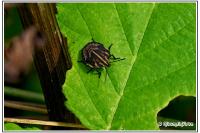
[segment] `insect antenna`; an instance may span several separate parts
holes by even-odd
[[[92,42],[96,42],[92,37],[91,41],[92,39]]]

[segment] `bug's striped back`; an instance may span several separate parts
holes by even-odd
[[[94,68],[99,68],[109,66],[109,55],[110,55],[109,51],[105,48],[104,47],[102,44],[93,42],[88,43],[84,48],[83,51],[83,59],[84,61],[89,67]]]

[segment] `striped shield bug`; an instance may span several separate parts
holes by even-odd
[[[94,70],[95,71],[98,73],[100,79],[101,73],[100,69],[109,67],[112,62],[121,61],[119,60],[123,60],[126,58],[116,58],[112,53],[111,55],[110,50],[112,46],[112,44],[106,49],[103,44],[100,43],[95,41],[92,38],[92,41],[86,44],[84,48],[83,48],[81,52],[82,52],[82,60],[78,62],[81,62],[85,64],[90,68],[88,72],[88,73]]]

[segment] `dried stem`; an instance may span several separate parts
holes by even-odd
[[[4,107],[12,108],[16,109],[29,111],[34,112],[45,114],[47,114],[47,111],[45,106],[43,105],[30,103],[24,102],[15,101],[5,100],[4,103]]]
[[[25,119],[9,118],[4,118],[4,122],[12,122],[16,123],[31,124],[42,125],[55,126],[66,127],[75,128],[79,128],[86,129],[86,128],[79,124],[67,123],[63,122],[47,121],[37,120]]]
[[[55,121],[76,122],[77,120],[73,114],[63,105],[66,99],[62,92],[62,86],[65,80],[66,71],[71,68],[71,63],[69,54],[67,50],[67,40],[62,35],[60,31],[59,27],[57,23],[55,14],[56,12],[56,8],[55,4],[51,3],[28,3],[20,6],[19,11],[22,21],[24,28],[29,27],[33,25],[37,27],[44,35],[46,41],[44,47],[40,50],[35,52],[34,61],[39,77],[44,94],[46,104],[50,120]]]

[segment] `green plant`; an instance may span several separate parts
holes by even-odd
[[[195,17],[196,7],[195,3],[173,3],[169,4],[165,3],[78,3],[74,4],[57,4],[58,13],[57,18],[62,32],[68,39],[68,44],[73,64],[72,69],[67,72],[66,80],[63,86],[63,92],[67,98],[66,105],[80,120],[82,124],[91,129],[159,129],[156,119],[157,113],[168,104],[169,101],[180,95],[188,95],[195,96],[196,80],[195,81],[196,67],[196,47],[195,43],[196,39],[195,35],[196,23]],[[127,58],[124,61],[113,65],[108,69],[107,79],[105,81],[106,73],[105,70],[100,79],[93,74],[87,74],[83,65],[77,63],[79,56],[79,52],[91,38],[108,46],[113,43],[112,53]]]
[[[13,130],[11,131],[18,130],[42,130],[37,127],[31,126],[29,125],[25,127],[22,127],[14,123],[6,123],[4,124],[4,128],[7,132],[7,130]]]

